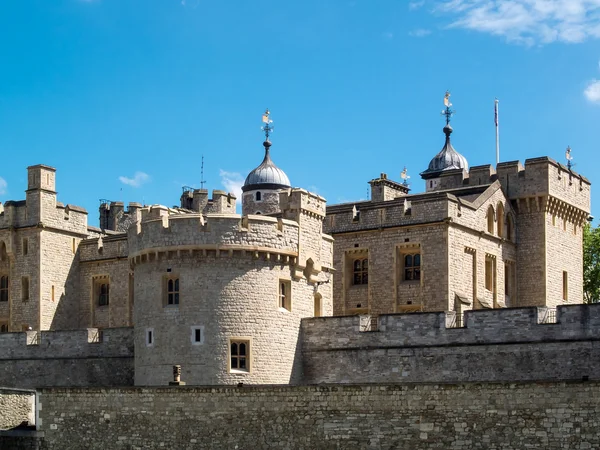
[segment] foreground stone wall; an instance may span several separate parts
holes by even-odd
[[[272,387],[204,388],[42,389],[39,429],[45,433],[45,444],[48,450],[125,448],[132,449],[176,448],[181,449],[433,449],[514,449],[529,448],[562,449],[567,448],[588,449],[600,447],[600,436],[597,431],[597,418],[600,413],[599,383],[593,382],[561,383],[490,384],[440,384]]]
[[[97,329],[87,329],[74,331],[6,333],[0,335],[0,386],[24,388],[33,388],[43,386],[100,386],[133,385],[133,328],[116,328],[105,330],[100,334]]]
[[[366,319],[356,316],[302,319],[304,379],[305,383],[359,383],[551,380],[576,380],[584,378],[600,380],[600,305],[570,305],[557,308],[556,323],[542,323],[548,316],[549,309],[536,307],[492,310],[466,311],[464,328],[452,328],[447,326],[454,322],[454,313],[425,313],[385,315],[379,316],[377,331],[362,331]]]
[[[4,388],[0,388],[0,430],[5,430],[14,428],[24,423],[31,424],[35,424],[35,411],[34,407],[35,399],[35,391],[29,391]],[[0,448],[4,448],[1,444]]]

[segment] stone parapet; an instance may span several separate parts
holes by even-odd
[[[165,207],[152,207],[147,216],[147,220],[140,222],[137,227],[132,227],[128,232],[129,255],[134,261],[144,255],[153,254],[168,251],[207,251],[228,252],[232,254],[237,251],[265,253],[295,257],[298,250],[298,223],[290,220],[263,216],[217,215],[204,216],[199,214],[169,215]]]

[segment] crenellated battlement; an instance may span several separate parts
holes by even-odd
[[[456,312],[441,312],[379,315],[376,319],[376,326],[366,322],[364,316],[351,316],[303,319],[304,347],[305,351],[331,350],[339,348],[341,343],[345,349],[355,348],[410,347],[464,345],[493,345],[514,343],[547,342],[568,340],[573,341],[600,338],[600,304],[558,306],[556,310],[543,307],[532,307],[465,311],[464,316],[463,327],[457,327]]]
[[[129,256],[134,259],[162,252],[203,251],[228,252],[231,256],[235,252],[265,253],[290,257],[298,256],[298,223],[290,220],[265,216],[242,216],[237,214],[219,215],[214,214],[206,216],[199,214],[169,214],[168,208],[161,206],[153,206],[144,212],[142,221],[130,229],[128,234]]]
[[[585,212],[590,213],[590,183],[588,179],[565,166],[548,157],[526,159],[524,167],[519,161],[514,161],[499,163],[495,170],[492,165],[473,166],[468,172],[459,169],[442,172],[438,190],[490,184],[497,180],[501,183],[508,197],[512,199],[544,197],[553,197],[565,203],[573,206]]]
[[[133,328],[113,328],[102,330],[95,328],[88,328],[79,330],[63,331],[30,331],[0,334],[0,362],[22,359],[41,359],[84,358],[133,357]]]
[[[96,238],[88,239],[81,241],[79,248],[79,256],[81,262],[99,260],[128,258],[128,246],[127,235],[124,233],[119,235],[109,236],[103,236]]]

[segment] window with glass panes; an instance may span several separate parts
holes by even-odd
[[[353,285],[364,285],[368,284],[368,258],[363,258],[365,259],[360,259],[354,260],[353,265]]]
[[[179,278],[171,278],[167,280],[167,305],[178,305],[179,303],[180,288],[179,287]]]
[[[249,371],[249,341],[243,340],[231,340],[230,344],[231,366],[231,370]]]
[[[404,281],[420,280],[421,268],[421,257],[420,253],[416,253],[412,254],[404,254]]]

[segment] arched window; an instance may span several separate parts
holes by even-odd
[[[497,233],[498,237],[504,237],[504,207],[502,203],[498,203],[497,210]]]
[[[321,317],[322,315],[322,298],[321,294],[317,293],[314,296],[314,317]]]
[[[354,260],[353,267],[353,285],[364,285],[368,284],[368,258],[360,259]]]
[[[259,191],[257,192],[256,192],[255,196],[255,200],[257,201],[261,201],[262,199],[262,195],[260,191]]]
[[[6,246],[4,242],[0,242],[0,261],[6,261],[7,259],[7,253]]]
[[[0,279],[0,302],[8,302],[9,284],[8,282],[9,280],[8,276],[1,276]]]
[[[514,241],[515,238],[514,223],[513,219],[511,214],[510,213],[506,215],[506,239],[510,241]]]
[[[1,325],[0,326],[0,333],[7,333],[8,331],[8,326],[7,324],[3,324]]]
[[[109,303],[109,284],[107,283],[103,283],[99,285],[98,305],[101,306],[107,306]]]
[[[490,205],[488,209],[487,216],[487,229],[488,233],[493,234],[494,234],[494,230],[495,214],[494,209],[492,205]]]
[[[179,278],[172,278],[167,281],[167,305],[179,305]]]
[[[232,340],[230,344],[231,370],[245,371],[249,371],[248,357],[249,355],[249,342],[240,340]]]

